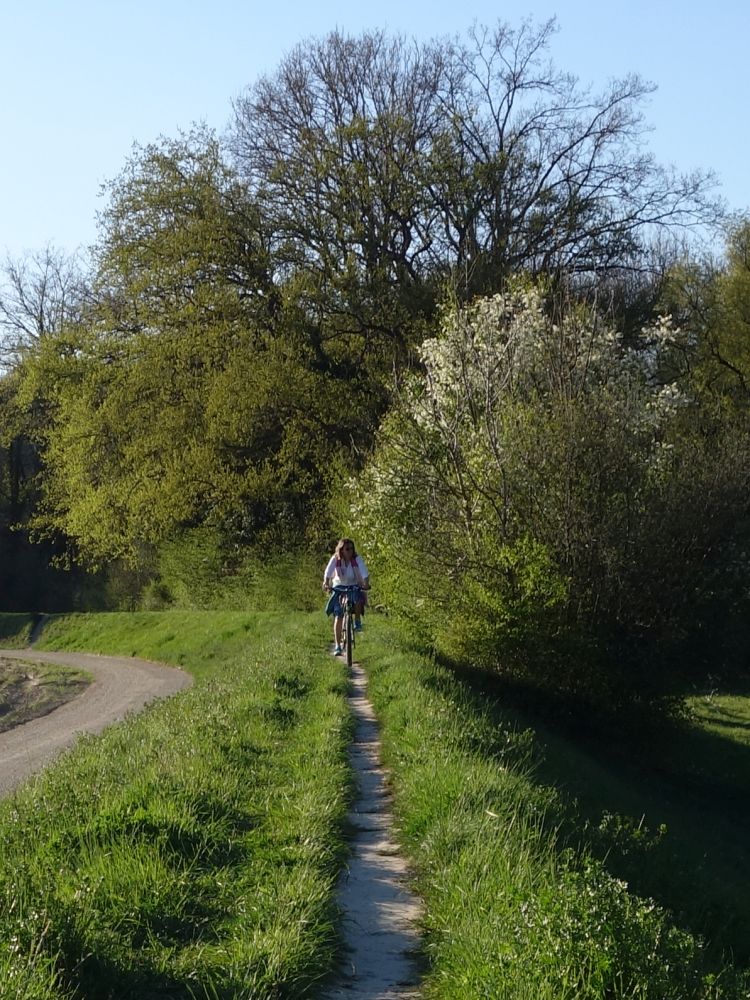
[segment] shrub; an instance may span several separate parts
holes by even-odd
[[[671,689],[674,665],[720,604],[731,605],[746,590],[747,572],[742,559],[750,450],[748,433],[709,423],[679,364],[692,341],[664,317],[632,347],[586,306],[548,307],[541,289],[520,287],[445,314],[440,334],[422,346],[424,373],[401,386],[398,403],[381,428],[377,450],[366,472],[352,487],[351,512],[389,607],[419,621],[440,651],[527,678],[572,697],[609,705],[657,701]]]

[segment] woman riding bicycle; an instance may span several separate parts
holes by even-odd
[[[366,597],[365,593],[370,587],[368,570],[362,557],[357,555],[353,541],[348,538],[341,538],[324,571],[323,589],[332,594],[326,606],[326,614],[334,614],[334,629],[335,655],[342,653],[342,623],[344,611],[339,595],[334,588],[352,586],[357,588],[354,594],[354,604],[355,630],[360,631],[362,627],[360,616],[363,614]]]

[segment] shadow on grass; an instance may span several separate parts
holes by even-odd
[[[64,977],[64,985],[82,1000],[195,1000],[195,979],[187,975],[180,979],[165,974],[145,963],[143,967],[136,968],[128,967],[101,955],[89,954],[77,968],[73,978]]]
[[[0,613],[0,647],[11,648],[21,648],[27,645],[32,631],[34,615],[24,613]]]
[[[490,713],[499,727],[529,728],[536,734],[531,755],[533,781],[559,790],[558,813],[547,818],[559,829],[559,847],[585,847],[601,860],[615,877],[624,879],[638,895],[652,898],[673,912],[678,923],[704,939],[715,954],[731,952],[735,962],[750,963],[750,897],[746,888],[750,880],[750,746],[702,727],[696,719],[660,719],[654,714],[591,720],[569,705],[541,697],[538,691],[483,671],[444,663],[459,682],[476,712]],[[719,723],[727,732],[750,729],[750,723],[743,719]],[[724,693],[747,697],[750,685],[741,681]],[[432,687],[450,687],[450,681],[434,680]]]

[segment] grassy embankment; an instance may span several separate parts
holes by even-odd
[[[625,762],[621,754],[535,728],[488,695],[489,679],[468,671],[461,677],[397,642],[386,625],[368,632],[365,653],[371,696],[381,722],[386,764],[392,770],[398,819],[426,906],[426,948],[431,964],[426,995],[443,1000],[482,998],[528,1000],[740,998],[750,996],[750,979],[720,954],[721,946],[744,944],[739,964],[748,964],[746,932],[750,908],[733,862],[747,870],[750,848],[733,827],[725,796],[696,798],[695,771],[728,773],[726,761],[735,752],[730,742],[705,752],[706,731],[699,726],[663,738],[672,749],[670,773],[652,774],[644,784],[649,752]],[[737,794],[750,783],[750,766],[746,747],[732,766]],[[636,895],[618,875],[624,867],[639,875]],[[654,893],[680,913],[675,919],[650,898]],[[693,930],[701,930],[711,939],[705,944]],[[642,818],[656,824],[650,834]],[[586,793],[576,802],[570,792]]]
[[[35,616],[30,614],[14,613],[0,613],[0,648],[12,649],[25,647],[28,643],[33,627]]]
[[[309,648],[311,635],[324,636],[308,615],[292,621],[284,652],[264,639],[271,615],[158,615],[72,617],[47,627],[45,644],[188,661],[199,681],[193,691],[86,745],[11,807],[16,857],[21,859],[39,809],[73,810],[73,822],[53,820],[23,872],[22,891],[8,910],[0,940],[15,940],[8,957],[43,978],[53,975],[48,956],[59,950],[58,962],[79,997],[95,996],[101,979],[117,982],[123,996],[168,994],[246,997],[321,995],[314,978],[330,965],[335,947],[329,886],[343,851],[339,835],[346,778],[341,755],[346,738],[339,667]],[[371,617],[361,650],[371,679],[370,692],[383,726],[384,753],[392,772],[402,837],[426,903],[427,996],[443,1000],[608,998],[737,998],[750,996],[748,980],[719,961],[718,947],[740,942],[749,907],[731,874],[747,865],[747,846],[733,825],[732,803],[748,782],[747,702],[716,696],[695,701],[703,724],[665,737],[634,756],[531,727],[488,696],[488,680],[470,672],[460,677],[408,648],[386,623]],[[305,768],[299,737],[313,732],[325,752],[310,744],[311,768]],[[203,721],[188,721],[182,703],[202,704]],[[60,984],[22,996],[65,997]],[[304,704],[318,712],[322,700],[331,710],[305,722]],[[641,898],[616,877],[631,871]],[[678,911],[677,925],[649,896]],[[238,632],[248,629],[243,655],[237,653]],[[709,730],[728,730],[740,737],[729,742]],[[310,664],[300,675],[284,657]],[[4,850],[11,830],[2,819],[0,827]],[[15,966],[0,967],[7,983]],[[122,788],[111,784],[124,767]],[[710,938],[704,946],[691,930]],[[61,870],[60,886],[49,876]]]
[[[192,689],[96,736],[83,739],[71,753],[0,806],[0,996],[29,1000],[76,998],[210,997],[257,998],[299,995],[329,972],[337,956],[334,886],[345,851],[345,817],[350,778],[345,755],[350,733],[342,667],[325,655],[322,626],[305,617],[284,621],[272,614],[174,613],[86,616],[51,621],[39,646],[132,654],[181,664],[196,677]]]

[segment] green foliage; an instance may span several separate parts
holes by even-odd
[[[717,411],[724,419],[741,416],[746,418],[750,396],[750,350],[747,333],[750,322],[750,221],[741,218],[728,233],[725,258],[722,264],[687,262],[672,269],[665,295],[670,307],[696,335],[694,349],[686,360],[690,365],[692,377],[700,387],[705,398],[707,411],[703,419],[716,418]]]
[[[445,314],[441,335],[422,345],[425,374],[404,382],[398,405],[382,426],[377,453],[362,477],[351,485],[350,518],[357,525],[388,605],[426,628],[433,644],[447,655],[507,672],[581,702],[612,709],[632,701],[647,705],[670,691],[676,651],[712,619],[717,605],[741,602],[746,576],[731,552],[740,553],[744,535],[750,436],[723,431],[706,437],[691,419],[698,406],[693,390],[665,377],[687,339],[665,319],[643,332],[641,342],[631,348],[590,309],[568,303],[552,316],[539,290],[518,285],[505,294]]]
[[[257,283],[262,264],[248,241],[242,274],[233,246],[241,237],[245,210],[239,191],[219,161],[216,143],[200,135],[165,148],[151,147],[137,155],[111,191],[111,205],[103,217],[104,237],[98,254],[97,299],[85,324],[44,340],[25,368],[24,398],[46,400],[53,416],[42,433],[46,470],[42,512],[35,518],[38,530],[62,530],[91,563],[115,556],[137,562],[141,546],[154,543],[179,525],[216,507],[233,480],[233,469],[212,450],[210,413],[221,373],[232,351],[257,340],[256,311],[245,305],[241,281]]]
[[[319,604],[320,555],[301,548],[290,548],[280,551],[272,547],[264,551],[227,546],[217,531],[206,528],[196,528],[161,546],[158,553],[156,575],[145,589],[140,602],[142,608],[156,610],[167,607],[200,609],[271,610],[286,607],[301,610],[314,610]]]
[[[677,178],[642,156],[640,107],[650,88],[633,75],[613,83],[601,95],[590,95],[546,60],[555,22],[470,31],[465,38],[414,44],[378,31],[351,38],[338,32],[299,46],[235,102],[235,122],[227,137],[233,161],[206,127],[135,149],[118,177],[109,184],[90,276],[52,252],[34,261],[43,276],[40,309],[30,309],[23,269],[16,271],[5,321],[28,333],[14,373],[13,436],[1,447],[33,442],[36,484],[16,517],[51,553],[92,569],[116,562],[144,574],[152,570],[160,548],[197,529],[219,533],[223,561],[233,545],[262,547],[315,544],[328,534],[327,496],[334,468],[360,469],[391,398],[390,379],[411,369],[418,344],[434,331],[438,289],[448,284],[462,298],[499,289],[513,274],[614,274],[647,257],[645,230],[713,218],[706,177]],[[516,525],[498,544],[498,566],[528,536],[541,563],[555,564],[554,592],[575,579],[545,539]],[[518,613],[532,631],[531,601],[509,586],[494,617]],[[507,419],[527,423],[527,445],[543,432],[519,407]],[[493,517],[491,493],[471,515],[473,526]],[[109,604],[130,601],[119,569]],[[570,427],[550,461],[565,462],[574,431]],[[164,603],[170,595],[156,584],[147,600]],[[484,460],[479,446],[466,467],[471,474]],[[460,502],[459,523],[472,505]]]
[[[329,441],[316,401],[321,385],[302,350],[276,330],[277,293],[271,281],[257,213],[240,182],[222,162],[215,139],[202,132],[138,151],[120,178],[110,186],[110,205],[104,213],[92,302],[79,324],[42,339],[22,367],[19,401],[30,410],[44,407],[48,418],[35,430],[44,461],[42,502],[32,522],[38,536],[59,532],[72,541],[79,559],[93,565],[117,558],[136,565],[149,559],[149,549],[187,527],[205,523],[237,541],[300,531],[307,513],[313,509]]]
[[[512,544],[500,544],[493,550],[490,538],[482,551],[486,572],[483,577],[466,576],[460,580],[461,595],[457,597],[457,615],[441,623],[435,619],[435,637],[437,646],[447,655],[457,661],[492,666],[498,663],[530,661],[539,645],[538,638],[549,627],[555,611],[567,594],[566,582],[556,570],[545,547],[528,537],[522,537]]]
[[[17,373],[9,373],[0,379],[0,608],[7,611],[56,610],[72,606],[71,592],[81,582],[81,574],[68,574],[61,567],[52,565],[54,558],[62,552],[62,546],[53,543],[35,547],[23,525],[33,510],[38,490],[37,477],[39,469],[38,458],[30,439],[30,416],[25,416],[17,402],[18,382]]]
[[[179,536],[178,540],[164,542],[159,550],[157,563],[156,576],[148,585],[141,599],[141,605],[146,610],[156,610],[172,606],[179,608],[208,608],[215,599],[217,607],[226,600],[226,595],[221,592],[221,580],[228,576],[221,550],[221,541],[217,532],[206,528],[196,528]],[[228,609],[232,606],[231,602],[224,605]],[[241,610],[241,606],[231,609]]]

